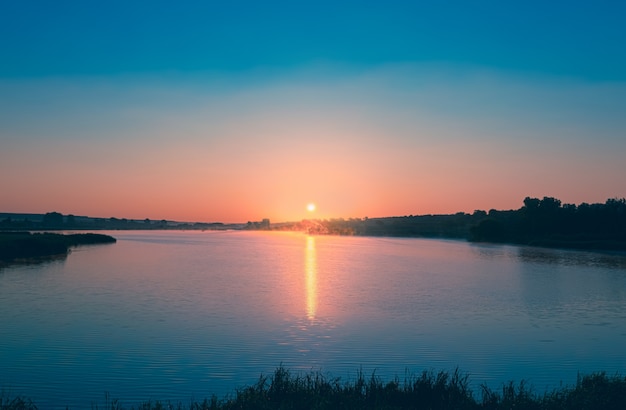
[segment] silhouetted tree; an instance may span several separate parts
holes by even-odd
[[[55,212],[49,212],[44,215],[42,222],[43,225],[47,227],[58,227],[62,226],[63,222],[63,216],[61,213]]]
[[[526,197],[523,202],[524,203],[524,207],[530,212],[532,212],[538,209],[540,204],[540,200],[536,198],[534,198]]]
[[[483,210],[475,210],[472,215],[476,218],[483,218],[487,216],[487,212]]]

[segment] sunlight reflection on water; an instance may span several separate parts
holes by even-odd
[[[306,239],[305,265],[306,281],[307,316],[310,320],[314,320],[316,316],[316,310],[318,301],[317,284],[317,260],[315,244],[315,236],[307,236]]]

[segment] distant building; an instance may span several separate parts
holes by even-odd
[[[250,221],[246,223],[245,229],[254,230],[270,230],[271,225],[270,224],[270,219],[266,218],[259,222],[252,222]]]

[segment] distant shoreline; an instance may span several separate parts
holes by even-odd
[[[626,199],[609,199],[604,203],[563,204],[556,198],[546,197],[542,199],[526,197],[521,208],[514,210],[476,210],[471,214],[462,212],[445,215],[415,215],[373,218],[306,219],[299,222],[284,222],[272,224],[269,219],[238,224],[191,222],[136,220],[113,218],[96,218],[61,214],[56,211],[41,215],[33,214],[0,214],[0,232],[15,230],[31,231],[40,230],[50,231],[85,230],[91,231],[106,230],[221,230],[298,231],[313,234],[347,235],[381,237],[410,237],[455,239],[498,244],[507,244],[594,251],[626,251]]]
[[[626,251],[626,199],[609,199],[603,204],[561,204],[560,200],[548,197],[541,199],[526,197],[523,206],[517,210],[498,211],[493,209],[488,212],[479,210],[471,214],[461,212],[448,215],[412,215],[399,217],[338,219],[326,220],[305,220],[301,222],[274,226],[273,229],[298,230],[314,234],[328,234],[366,236],[441,238],[465,240],[476,243],[504,244],[593,251]]]

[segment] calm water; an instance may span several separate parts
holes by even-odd
[[[32,398],[41,408],[70,406],[76,408],[104,402],[105,392],[126,404],[154,399],[182,402],[233,392],[235,387],[255,382],[261,373],[271,373],[279,364],[301,371],[320,370],[345,379],[354,378],[359,369],[388,378],[426,369],[451,370],[457,367],[471,375],[471,381],[497,387],[504,381],[525,379],[539,390],[575,382],[578,372],[626,372],[626,256],[507,246],[492,246],[440,240],[312,236],[290,233],[230,232],[113,232],[118,244],[75,249],[67,259],[36,266],[11,267],[0,270],[0,388]]]

